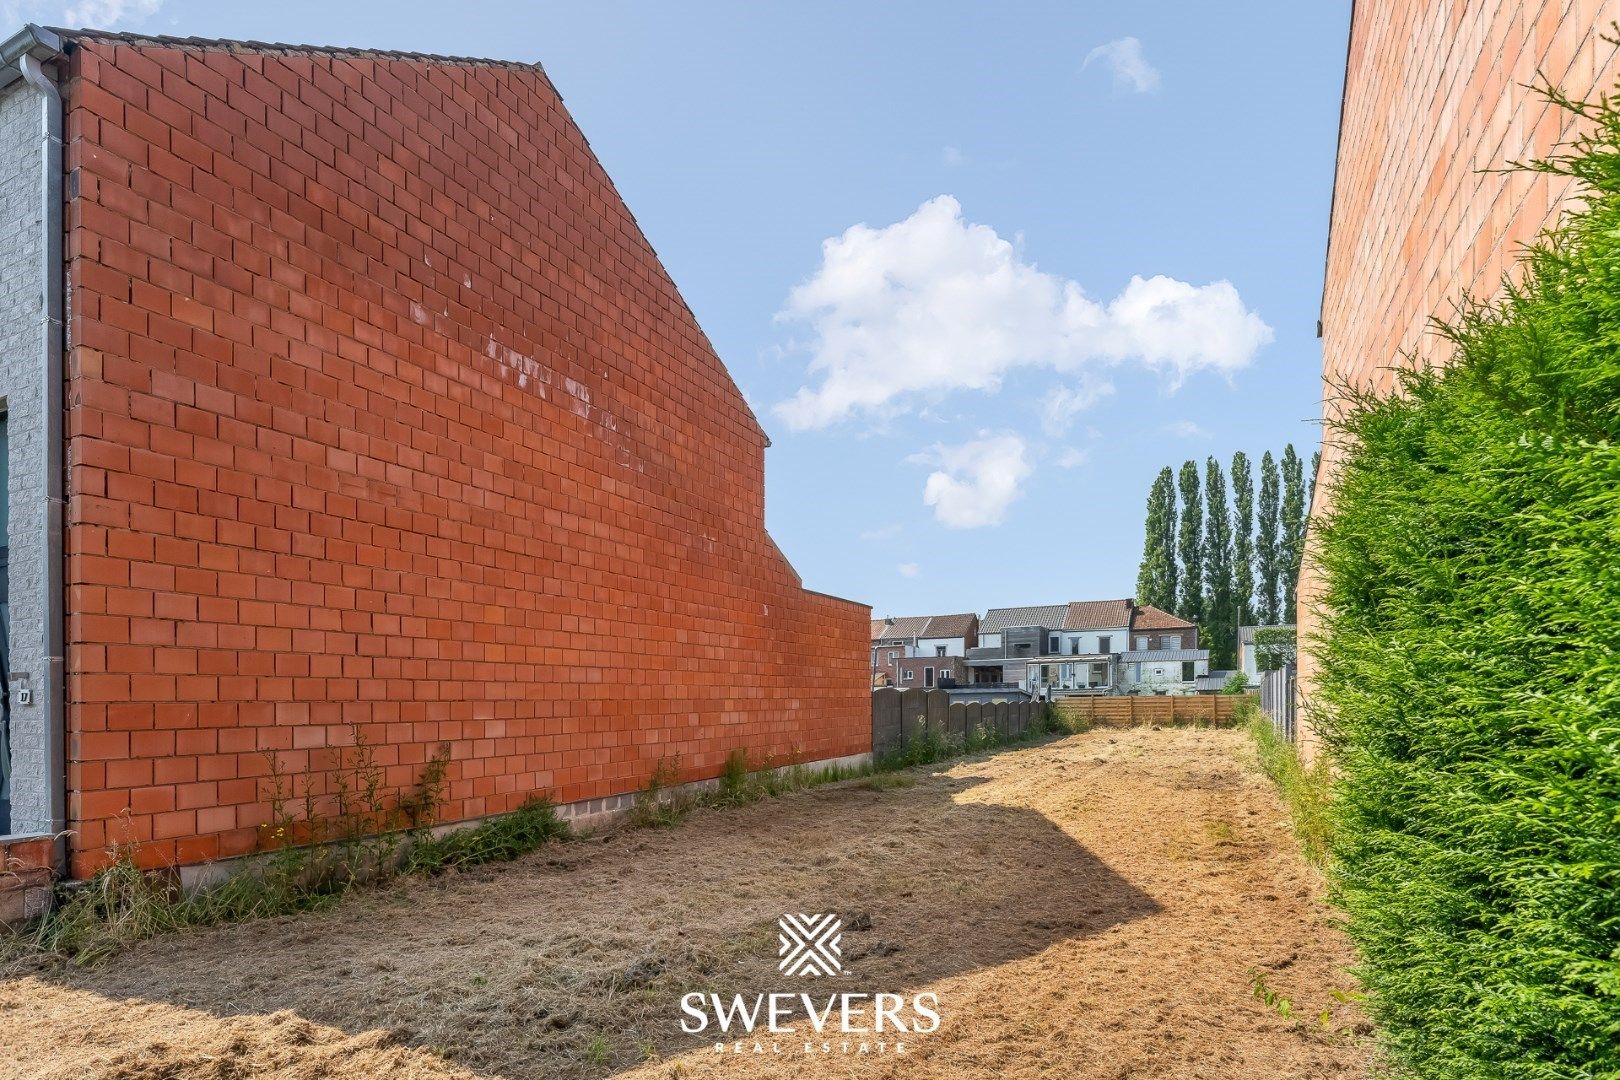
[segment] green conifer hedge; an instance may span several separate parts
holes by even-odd
[[[1593,133],[1560,158],[1533,166],[1578,177],[1585,203],[1521,260],[1516,285],[1491,306],[1468,305],[1446,329],[1454,356],[1446,368],[1407,373],[1393,398],[1351,397],[1330,515],[1316,524],[1326,585],[1316,709],[1336,767],[1332,877],[1360,952],[1372,1010],[1395,1063],[1418,1076],[1455,1077],[1620,1077],[1620,111],[1554,98],[1584,116]]]

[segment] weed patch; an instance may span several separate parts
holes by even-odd
[[[15,937],[10,943],[87,963],[101,960],[138,941],[166,932],[301,912],[326,906],[360,882],[383,881],[401,872],[438,873],[450,867],[515,856],[567,831],[548,804],[536,803],[473,828],[435,839],[426,833],[442,800],[450,753],[448,744],[438,747],[410,789],[389,790],[371,747],[357,727],[330,775],[330,791],[317,794],[312,776],[290,777],[271,754],[268,784],[272,818],[261,832],[261,850],[219,883],[184,891],[175,872],[142,870],[129,847],[114,847],[112,863],[81,884],[60,887],[57,900],[26,936]]]
[[[1245,722],[1254,740],[1261,769],[1276,783],[1289,814],[1294,833],[1304,855],[1314,865],[1325,869],[1332,843],[1333,823],[1331,811],[1331,773],[1325,759],[1309,769],[1302,763],[1295,746],[1278,735],[1268,717],[1252,702],[1241,703],[1237,716],[1240,722]]]
[[[486,863],[511,860],[536,849],[551,841],[565,839],[571,834],[567,823],[559,818],[549,800],[537,799],[528,802],[515,811],[488,819],[475,827],[456,830],[441,836],[423,836],[410,850],[404,869],[410,873],[437,875],[448,871]]]

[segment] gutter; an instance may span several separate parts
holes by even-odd
[[[38,706],[45,714],[45,744],[48,775],[47,822],[53,840],[53,859],[59,872],[65,868],[66,793],[65,654],[65,437],[64,386],[65,309],[63,104],[58,85],[42,66],[64,56],[62,38],[31,23],[0,46],[0,90],[21,78],[40,96],[41,228],[41,299],[40,342],[42,378],[41,413],[44,459],[46,613],[43,629],[44,679]]]

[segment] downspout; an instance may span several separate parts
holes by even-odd
[[[48,31],[30,25],[24,32],[31,47],[16,56],[20,76],[40,95],[41,247],[42,310],[40,323],[42,368],[41,415],[45,476],[45,623],[43,629],[45,667],[42,700],[38,703],[45,716],[45,751],[48,771],[47,814],[57,871],[65,870],[66,791],[64,518],[65,514],[65,454],[64,369],[65,315],[63,102],[55,81],[44,71],[40,59],[61,56],[61,40]]]

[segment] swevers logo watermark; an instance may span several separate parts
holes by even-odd
[[[729,1001],[714,993],[691,992],[681,997],[681,1030],[690,1035],[722,1036],[714,1045],[715,1052],[742,1054],[855,1054],[902,1055],[908,1052],[906,1038],[935,1032],[941,1023],[937,993],[928,992],[912,994],[852,992],[817,994],[785,991],[734,995]],[[787,977],[844,978],[843,918],[830,914],[784,914],[778,921],[778,972]],[[853,928],[870,929],[872,920],[861,915]],[[879,943],[878,955],[885,955],[895,947]]]
[[[779,920],[779,971],[789,975],[838,975],[842,970],[841,947],[841,918],[830,914],[806,915],[784,914]]]

